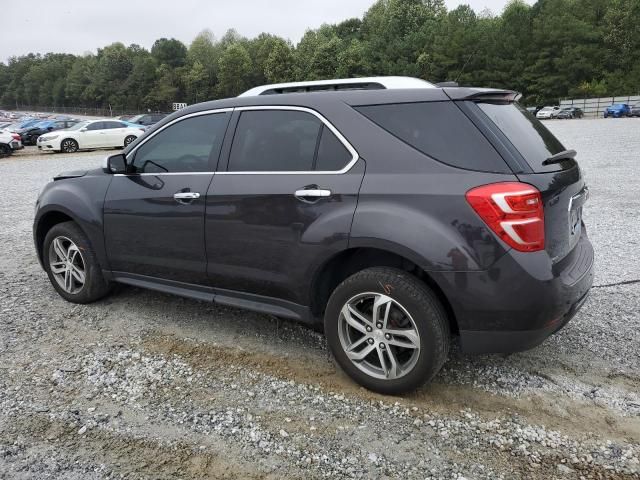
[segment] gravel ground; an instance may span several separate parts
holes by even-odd
[[[332,364],[321,336],[303,327],[266,316],[127,287],[96,304],[81,306],[65,303],[50,286],[34,255],[31,234],[34,201],[40,189],[56,172],[98,165],[106,152],[49,155],[27,150],[0,162],[0,478],[21,479],[332,478],[475,479],[640,478],[640,260],[638,256],[640,198],[634,190],[640,170],[640,119],[556,121],[547,124],[568,147],[577,149],[592,192],[584,217],[597,254],[596,286],[584,308],[566,328],[532,351],[508,356],[464,356],[454,347],[448,363],[432,384],[402,399],[377,395],[356,386]]]

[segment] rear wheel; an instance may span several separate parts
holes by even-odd
[[[43,263],[51,283],[60,296],[71,302],[84,304],[98,300],[107,294],[109,290],[109,285],[104,278],[99,264],[86,236],[74,222],[65,222],[56,225],[51,228],[45,237],[42,253]]]
[[[78,151],[79,147],[78,142],[73,139],[64,139],[61,143],[61,150],[66,153],[73,153]]]
[[[124,140],[124,147],[126,147],[134,141],[135,141],[137,137],[132,135],[128,135]]]
[[[338,286],[329,299],[325,315],[325,334],[330,348],[338,363],[349,376],[368,389],[385,394],[397,394],[412,390],[429,381],[440,369],[446,359],[450,340],[449,325],[445,311],[433,292],[418,279],[399,269],[377,267],[364,270],[353,275]]]

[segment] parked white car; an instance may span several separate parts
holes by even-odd
[[[83,149],[126,147],[145,131],[141,128],[134,127],[120,121],[108,119],[81,122],[67,129],[51,132],[38,137],[37,144],[39,150],[45,150],[71,153]]]
[[[559,106],[545,106],[545,107],[538,111],[536,115],[537,119],[547,119],[556,118],[559,113],[560,113],[561,109]]]
[[[14,151],[23,148],[20,136],[16,133],[5,130],[0,130],[0,158],[10,155]]]

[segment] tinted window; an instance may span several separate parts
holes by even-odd
[[[374,122],[398,138],[419,151],[443,163],[453,166],[472,170],[496,172],[504,172],[507,168],[504,161],[481,133],[459,108],[452,102],[420,102],[418,103],[393,104],[360,107],[356,108]]]
[[[517,104],[501,104],[479,103],[480,108],[499,128],[530,165],[534,171],[539,171],[544,160],[566,149],[560,142],[543,124]]]
[[[106,129],[123,128],[127,126],[119,122],[113,121],[106,121],[102,123],[104,124],[103,128]]]
[[[210,164],[210,157],[215,163],[219,154],[229,117],[229,113],[220,113],[197,116],[185,119],[166,128],[137,149],[133,163],[137,173],[197,172],[210,171],[215,167]]]
[[[352,160],[352,156],[346,148],[334,134],[330,129],[325,126],[322,129],[321,137],[318,149],[318,154],[316,162],[316,170],[321,171],[336,171],[341,170]]]
[[[277,110],[258,110],[256,111],[245,111],[241,115],[236,129],[229,161],[228,171],[312,171],[318,136],[322,124],[318,118],[306,112]]]
[[[104,129],[104,122],[95,122],[90,124],[86,127],[88,131]]]

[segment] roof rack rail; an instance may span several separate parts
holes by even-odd
[[[348,90],[400,89],[404,88],[408,89],[419,88],[436,88],[433,84],[421,79],[410,77],[387,76],[389,77],[370,77],[343,79],[297,82],[266,85],[253,88],[239,95],[240,97],[305,92],[325,91]]]

